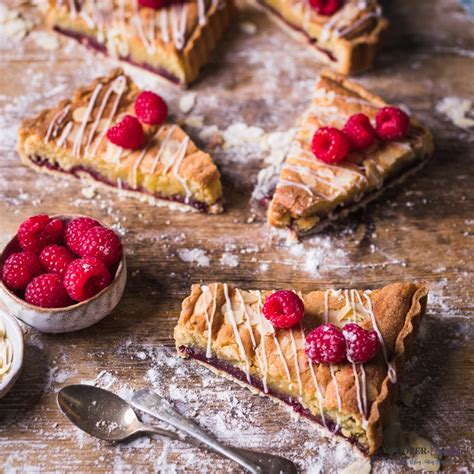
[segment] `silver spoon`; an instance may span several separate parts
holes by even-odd
[[[70,385],[60,390],[57,397],[59,407],[62,412],[71,422],[84,431],[93,436],[106,441],[122,441],[135,435],[146,434],[156,434],[187,443],[203,449],[202,440],[193,436],[187,436],[156,427],[145,425],[140,422],[133,409],[126,401],[109,391],[91,385]],[[218,443],[210,446],[212,450],[239,463],[251,472],[275,474],[282,473],[297,474],[297,468],[295,464],[283,457],[235,448],[228,448]],[[155,393],[147,391],[138,391],[138,399],[144,399],[144,393]],[[149,409],[144,409],[149,413],[155,416]],[[232,453],[232,457],[227,455],[228,450]],[[171,410],[175,410],[166,402]],[[217,446],[223,447],[218,451]],[[197,425],[191,424],[198,429]],[[214,440],[206,434],[209,439]]]

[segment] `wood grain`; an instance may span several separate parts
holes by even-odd
[[[412,363],[407,371],[403,387],[415,395],[412,406],[400,405],[402,426],[432,440],[444,453],[443,468],[450,472],[471,468],[473,351],[469,340],[473,307],[472,272],[474,140],[471,131],[459,129],[434,110],[438,101],[447,96],[474,97],[474,38],[472,24],[454,0],[402,0],[384,5],[392,25],[376,68],[359,80],[391,102],[405,104],[433,130],[436,143],[435,157],[421,172],[400,188],[387,192],[383,198],[320,236],[290,247],[258,217],[250,223],[249,199],[264,154],[254,149],[211,150],[225,179],[226,213],[216,216],[178,214],[105,193],[86,200],[80,183],[68,183],[41,176],[21,166],[14,149],[16,124],[22,119],[68,95],[74,88],[115,65],[63,39],[59,50],[43,51],[31,37],[20,43],[6,42],[1,45],[0,104],[0,244],[4,245],[23,219],[38,212],[91,214],[123,231],[130,277],[122,302],[114,313],[94,327],[75,333],[50,337],[25,326],[26,356],[23,374],[9,395],[0,401],[0,471],[159,472],[236,472],[236,466],[211,454],[158,439],[114,447],[82,435],[59,414],[55,400],[57,390],[64,384],[98,379],[99,384],[120,391],[152,385],[177,402],[181,409],[228,443],[284,454],[295,460],[303,469],[322,467],[325,473],[338,470],[353,456],[343,443],[328,442],[318,429],[305,422],[293,421],[284,410],[194,366],[174,360],[172,334],[182,301],[193,282],[228,281],[246,288],[292,287],[302,291],[327,287],[374,287],[398,280],[426,280],[432,288],[429,310]],[[195,87],[198,102],[191,115],[202,115],[206,124],[225,129],[237,120],[261,127],[267,132],[291,128],[308,101],[308,95],[320,67],[306,50],[272,25],[263,14],[246,5]],[[372,463],[374,471],[408,471],[405,456],[378,454]],[[203,248],[212,262],[207,268],[180,260],[180,249]],[[183,119],[176,102],[183,92],[160,85],[178,121]],[[219,262],[225,251],[239,257],[239,266],[232,268]],[[238,28],[241,21],[250,21],[258,26],[256,35],[245,34]],[[26,7],[26,15],[38,17],[38,11]],[[191,128],[189,133],[198,140],[198,129]]]

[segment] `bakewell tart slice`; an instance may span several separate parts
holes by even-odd
[[[298,40],[309,45],[316,54],[320,61],[330,66],[339,73],[347,75],[361,72],[372,67],[379,45],[383,31],[387,28],[388,22],[382,15],[381,8],[377,0],[255,0],[258,5],[268,12],[273,20]]]
[[[333,221],[363,206],[380,195],[384,189],[404,179],[424,164],[433,151],[433,141],[430,132],[413,117],[409,117],[400,109],[389,105],[360,85],[350,81],[335,73],[326,70],[320,75],[309,107],[302,117],[281,169],[279,178],[267,212],[268,221],[272,226],[291,229],[297,236],[319,231]]]
[[[190,295],[184,300],[180,317],[174,333],[178,355],[196,360],[218,374],[250,388],[252,392],[272,398],[303,416],[324,426],[333,434],[342,435],[367,455],[372,455],[381,444],[384,425],[388,424],[388,416],[396,394],[398,382],[404,366],[411,353],[419,323],[425,312],[428,291],[426,285],[411,283],[397,283],[375,290],[338,290],[314,291],[302,294],[286,290],[274,291],[245,291],[223,283],[215,283],[208,285],[193,285]]]
[[[202,0],[168,1],[112,0],[105,2],[98,2],[94,0],[69,1],[65,0],[49,0],[49,7],[46,14],[46,22],[53,29],[78,41],[92,49],[151,71],[174,83],[184,86],[197,79],[200,68],[204,65],[226,29],[232,13],[232,0]]]
[[[164,205],[185,211],[222,212],[222,189],[219,172],[209,155],[197,148],[188,135],[177,125],[164,121],[167,114],[167,106],[159,96],[149,91],[141,91],[134,82],[119,69],[95,80],[90,85],[77,89],[71,99],[61,101],[56,107],[42,111],[33,118],[24,120],[19,130],[18,151],[24,164],[37,171],[63,177],[79,178],[96,186],[112,188],[120,194],[134,197],[154,205]]]

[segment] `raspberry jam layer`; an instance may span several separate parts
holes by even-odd
[[[121,182],[120,186],[116,183],[109,180],[98,173],[83,166],[75,166],[66,171],[56,164],[53,164],[46,159],[35,155],[36,156],[29,156],[30,161],[37,167],[43,167],[49,170],[63,173],[74,177],[80,179],[80,173],[86,173],[94,180],[116,189],[121,189],[141,194],[145,194],[157,199],[165,201],[174,202],[190,206],[201,212],[209,212],[209,204],[200,201],[192,200],[186,201],[185,197],[180,195],[170,196],[161,195],[160,193],[151,193],[142,188],[133,188],[125,182]]]
[[[75,40],[89,48],[99,52],[105,55],[108,55],[108,50],[106,46],[98,41],[93,37],[70,30],[64,29],[58,26],[54,26],[53,29],[59,33],[69,37]],[[179,85],[183,85],[179,78],[175,76],[166,69],[154,67],[146,63],[139,63],[131,59],[131,56],[119,56],[119,60],[129,63],[133,65],[149,71],[150,72],[161,76],[173,83]]]
[[[312,421],[324,426],[322,418],[313,414],[299,402],[286,395],[274,391],[269,388],[265,393],[262,381],[250,375],[250,384],[247,379],[247,375],[244,372],[232,365],[222,360],[215,357],[207,357],[205,353],[199,349],[183,346],[178,347],[180,352],[190,358],[200,361],[228,374],[243,383],[251,386],[266,394],[276,398],[288,405],[297,413]],[[334,421],[330,419],[326,419],[326,425],[328,430],[335,434],[342,436],[355,446],[366,455],[368,451],[366,447],[361,444],[356,437],[347,437],[343,435],[341,430]]]

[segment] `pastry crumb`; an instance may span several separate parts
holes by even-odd
[[[179,101],[179,107],[182,112],[186,114],[188,113],[194,108],[196,101],[197,94],[193,92],[190,92],[181,97]]]
[[[436,111],[444,115],[451,120],[454,125],[461,128],[468,128],[474,126],[474,119],[467,116],[472,111],[473,101],[469,99],[464,99],[457,97],[446,97],[437,103],[436,107]]]
[[[240,31],[248,35],[255,35],[257,32],[257,26],[253,23],[249,21],[241,21],[239,25]]]

